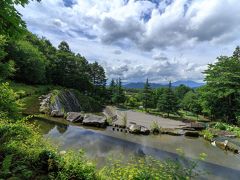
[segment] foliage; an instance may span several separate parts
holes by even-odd
[[[206,129],[207,130],[203,130],[201,133],[205,139],[208,139],[206,140],[211,141],[213,139],[214,135],[210,130]]]
[[[4,34],[9,37],[18,37],[24,33],[26,29],[26,25],[24,21],[21,18],[21,14],[16,10],[15,6],[18,5],[24,6],[29,3],[29,0],[5,0],[0,2],[0,7],[1,5],[0,12],[0,34]],[[36,0],[39,1],[41,0]]]
[[[207,83],[208,88],[209,86],[209,91],[213,94],[215,94],[216,100],[217,100],[222,103],[221,104],[222,108],[220,112],[223,117],[230,123],[232,123],[236,124],[237,122],[237,115],[239,111],[240,103],[239,99],[240,97],[240,89],[239,91],[240,83],[240,59],[237,55],[238,53],[235,52],[236,55],[230,57],[225,56],[217,57],[218,61],[214,64],[209,64],[208,69],[203,73],[206,75],[205,80]]]
[[[151,130],[153,133],[154,134],[159,134],[161,132],[161,128],[156,121],[153,121],[152,125],[151,126]]]
[[[177,99],[173,91],[171,85],[171,81],[168,88],[164,89],[163,94],[159,97],[157,106],[159,111],[162,112],[168,113],[167,114],[169,118],[169,116],[170,113],[177,113],[177,112],[179,108],[178,104]]]
[[[18,115],[20,114],[22,105],[21,104],[17,99],[17,94],[10,88],[8,83],[2,83],[0,86],[0,113],[2,113],[6,114],[6,116],[14,118]]]
[[[148,80],[147,78],[145,85],[144,83],[144,87],[142,95],[142,102],[144,103],[142,103],[145,110],[150,107],[151,107],[152,103],[152,93],[150,85],[148,81]]]
[[[0,82],[4,80],[9,77],[15,72],[14,63],[12,60],[6,61],[4,60],[7,55],[7,51],[6,53],[5,48],[7,42],[6,38],[2,35],[0,35]]]
[[[62,156],[59,155],[56,150],[47,143],[45,139],[43,139],[41,135],[36,132],[36,127],[25,122],[21,121],[13,123],[9,122],[5,120],[0,120],[0,133],[1,137],[0,142],[1,143],[0,150],[0,178],[6,179],[10,178],[27,179],[96,179],[96,172],[94,164],[85,158],[82,152],[75,154],[77,153],[70,152]]]
[[[187,92],[182,100],[182,101],[181,105],[184,110],[187,110],[192,112],[198,115],[199,114],[201,113],[202,109],[199,101],[199,97],[198,93],[192,91],[188,91],[190,92]]]
[[[109,161],[107,166],[102,169],[99,173],[100,179],[112,180],[125,179],[131,180],[142,179],[165,179],[190,179],[197,176],[197,174],[192,170],[195,168],[195,164],[193,164],[189,167],[184,167],[179,163],[175,161],[169,160],[162,162],[154,159],[150,157],[147,157],[143,158],[132,158],[126,162],[126,161],[117,160],[115,161],[111,160]]]
[[[125,102],[125,95],[122,87],[122,83],[120,77],[117,81],[116,79],[116,83],[113,79],[112,81],[109,88],[110,89],[110,93],[111,101],[113,104],[117,104],[117,105],[121,103]]]
[[[240,128],[238,126],[230,125],[226,123],[221,122],[217,122],[213,127],[213,128],[221,130],[225,130],[231,132],[232,132],[238,137],[240,137]]]
[[[192,90],[191,88],[186,86],[182,84],[181,85],[175,88],[174,90],[175,94],[178,99],[178,100],[182,101],[184,97],[188,92]]]
[[[19,40],[21,41],[10,43],[8,47],[8,58],[14,60],[16,67],[16,71],[14,79],[18,81],[23,82],[30,84],[40,84],[46,82],[46,70],[47,62],[45,56],[35,47],[29,42],[24,40]]]

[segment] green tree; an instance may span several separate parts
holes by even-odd
[[[9,51],[8,57],[9,59],[13,59],[16,65],[16,72],[14,78],[15,80],[31,84],[35,84],[44,83],[46,80],[46,65],[47,67],[46,61],[47,63],[45,56],[35,47],[29,42],[24,40],[22,40],[15,42],[11,42],[8,47],[8,53]]]
[[[149,109],[152,105],[152,92],[148,79],[147,79],[144,85],[144,87],[142,97],[142,101],[144,109],[147,110],[148,107]]]
[[[23,34],[26,30],[26,26],[25,22],[21,19],[21,15],[16,9],[16,5],[20,5],[24,7],[25,5],[29,3],[29,0],[1,0],[0,5],[0,34],[5,35],[8,37],[18,37]],[[41,0],[36,0],[39,1]]]
[[[7,56],[7,52],[5,51],[5,47],[7,42],[6,38],[4,36],[0,35],[0,82],[4,80],[13,74],[14,71],[15,73],[14,62],[12,61],[6,61],[5,58]]]
[[[185,110],[192,112],[197,115],[197,118],[200,113],[201,113],[202,109],[201,105],[199,101],[199,94],[195,92],[191,91],[190,91],[186,93],[181,103],[181,107]]]
[[[186,86],[182,84],[180,86],[176,87],[174,91],[176,95],[180,102],[181,101],[182,101],[186,93],[187,93],[192,90],[191,88]]]
[[[122,83],[120,77],[116,82],[116,83],[115,87],[114,92],[111,99],[113,100],[111,100],[114,104],[118,104],[117,105],[121,103],[124,103],[125,101],[125,96],[124,91],[122,87]]]
[[[17,94],[10,88],[8,83],[4,83],[0,84],[0,116],[4,115],[5,116],[12,118],[15,118],[20,114],[22,105],[20,103],[17,99]]]
[[[163,93],[159,98],[157,106],[159,111],[162,112],[167,113],[168,118],[169,116],[169,114],[172,113],[177,113],[178,109],[179,109],[179,105],[177,101],[177,99],[172,89],[171,82],[169,82],[169,87],[164,89]]]
[[[240,94],[240,59],[238,55],[239,48],[237,48],[233,56],[229,57],[223,56],[216,58],[219,60],[214,64],[209,64],[208,69],[203,73],[206,75],[205,80],[207,83],[207,85],[212,93],[216,95],[216,98],[222,102],[221,105],[223,108],[221,112],[221,113],[229,123],[237,124],[237,115],[239,111],[240,103],[239,104]]]

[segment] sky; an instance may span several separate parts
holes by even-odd
[[[104,67],[108,79],[116,78],[120,78],[125,82],[143,82],[148,78],[150,82],[161,83],[169,81],[190,80],[202,82],[204,78],[203,71],[207,68],[207,64],[216,62],[216,57],[223,55],[231,55],[237,45],[240,45],[240,7],[239,0],[42,0],[40,3],[33,1],[25,7],[17,7],[27,24],[28,29],[40,37],[46,37],[57,47],[62,40],[67,41],[71,48],[75,53],[79,53],[91,62],[96,61]]]

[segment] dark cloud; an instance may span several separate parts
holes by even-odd
[[[113,53],[118,55],[123,53],[119,50],[114,50]]]
[[[110,44],[126,39],[131,40],[135,42],[139,42],[137,41],[141,38],[143,31],[144,33],[144,28],[140,22],[134,19],[130,18],[126,19],[123,23],[123,21],[118,21],[112,18],[105,18],[102,23],[103,33],[104,33],[102,37],[101,35],[101,40],[105,43]]]

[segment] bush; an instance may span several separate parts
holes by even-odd
[[[44,140],[40,134],[36,132],[36,127],[25,122],[21,121],[14,123],[1,119],[0,124],[0,179],[16,178],[21,179],[95,179],[96,177],[94,164],[87,160],[84,156],[82,152],[77,154],[71,152],[61,156],[57,153],[56,148],[54,148]]]
[[[16,100],[18,96],[17,95],[14,91],[10,88],[8,83],[2,83],[0,86],[0,113],[4,113],[7,116],[14,118],[16,118],[16,116],[20,114],[22,105],[21,104],[18,100]]]

